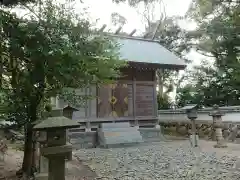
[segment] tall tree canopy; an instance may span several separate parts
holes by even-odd
[[[75,101],[78,97],[80,101],[84,98],[75,96],[73,92],[64,91],[64,87],[73,88],[78,88],[85,87],[92,83],[99,83],[108,82],[112,79],[118,77],[119,73],[118,69],[126,63],[118,60],[118,46],[116,42],[109,38],[94,34],[88,21],[74,14],[72,10],[66,7],[62,4],[50,1],[44,1],[32,7],[26,6],[31,13],[27,19],[21,18],[15,14],[3,9],[0,10],[1,27],[0,44],[0,56],[2,64],[2,81],[1,90],[4,95],[3,100],[8,103],[9,110],[6,114],[8,119],[25,126],[25,145],[24,152],[23,171],[29,175],[32,161],[32,140],[33,134],[32,129],[33,123],[38,119],[39,109],[44,101],[52,96],[60,95],[67,96],[74,96],[74,98],[67,98]]]
[[[221,1],[215,0],[207,1],[201,0],[197,0],[193,2],[188,14],[192,18],[197,22],[199,26],[197,30],[188,34],[189,41],[188,43],[200,53],[207,57],[210,57],[214,62],[214,68],[209,67],[209,63],[195,68],[195,72],[190,73],[190,76],[195,77],[194,84],[191,82],[184,87],[179,89],[179,98],[184,90],[185,94],[191,85],[191,91],[196,91],[195,95],[191,94],[197,102],[207,106],[210,106],[214,104],[227,105],[240,105],[240,61],[239,63],[240,55],[240,2],[233,0],[225,0]],[[179,102],[184,101],[180,97]],[[197,74],[197,70],[201,72]]]

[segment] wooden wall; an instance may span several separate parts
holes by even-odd
[[[96,85],[93,85],[89,88],[82,89],[78,89],[77,92],[80,95],[91,95],[94,97],[92,99],[88,100],[86,104],[73,114],[73,119],[80,120],[78,119],[105,118],[125,118],[146,117],[157,117],[156,89],[155,71],[150,69],[144,69],[138,70],[135,68],[127,68],[122,70],[122,76],[115,84],[111,84],[101,85],[98,89]],[[58,102],[58,107],[63,108],[67,103],[60,99]]]
[[[122,77],[115,84],[111,85],[104,85],[99,88],[97,93],[98,99],[98,109],[97,116],[101,118],[106,117],[138,117],[145,116],[152,117],[157,116],[157,109],[155,99],[156,101],[156,90],[155,71],[151,69],[144,69],[138,70],[135,68],[127,68],[122,70]]]
[[[96,85],[92,85],[91,87],[87,88],[77,89],[75,90],[77,95],[90,95],[93,97],[90,99],[85,103],[79,107],[76,108],[80,110],[75,112],[74,113],[72,119],[76,119],[77,120],[85,118],[93,117],[97,117],[97,111],[96,102],[97,104],[96,95]],[[63,99],[57,98],[56,103],[56,107],[59,108],[64,108],[67,104],[68,106],[68,102],[64,101]]]

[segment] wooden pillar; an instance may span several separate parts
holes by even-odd
[[[90,98],[88,101],[88,118],[90,118],[92,114],[92,103]],[[92,86],[90,86],[89,89],[89,95],[92,96],[93,95],[92,90]]]
[[[89,131],[91,131],[91,126],[89,117],[89,113],[88,108],[90,105],[89,101],[91,100],[87,99],[85,103],[85,117],[87,121],[86,122],[86,129],[84,130]],[[89,89],[91,88],[87,87],[85,89],[85,96],[88,96],[89,94]]]
[[[156,72],[156,78],[158,82],[158,88],[160,96],[163,96],[163,73],[164,73],[163,69],[158,69]]]
[[[59,96],[56,96],[56,108],[60,108],[60,101]]]
[[[135,123],[134,121],[135,126],[139,126],[138,121],[136,117],[136,78],[134,75],[133,80],[133,98],[132,96],[133,100],[133,115],[134,119]]]
[[[157,118],[158,114],[158,106],[157,93],[157,89],[156,91],[157,85],[157,79],[156,75],[157,77],[157,73],[158,72],[154,71],[154,83],[153,92],[153,96],[154,100],[153,98],[154,103],[153,101],[154,105],[154,116],[156,116]]]

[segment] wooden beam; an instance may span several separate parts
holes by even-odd
[[[120,30],[121,32],[122,27],[119,27],[115,32],[114,34],[119,34]]]
[[[104,24],[99,30],[98,32],[103,32],[103,31],[106,27],[108,25]]]
[[[134,36],[132,35],[136,33],[136,29],[134,29],[129,35],[130,36]]]

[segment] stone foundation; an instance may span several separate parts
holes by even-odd
[[[73,146],[74,149],[89,148],[94,148],[98,146],[99,145],[96,131],[92,131],[88,132],[73,132],[69,133],[69,136],[70,142]],[[164,139],[163,134],[162,136],[161,131],[160,129],[152,128],[140,128],[137,130],[139,130],[142,137],[145,142],[160,141]]]
[[[89,148],[93,148],[97,146],[98,145],[97,136],[97,132],[95,131],[92,131],[88,132],[77,132],[69,133],[69,135],[70,143],[72,144],[74,149]]]

